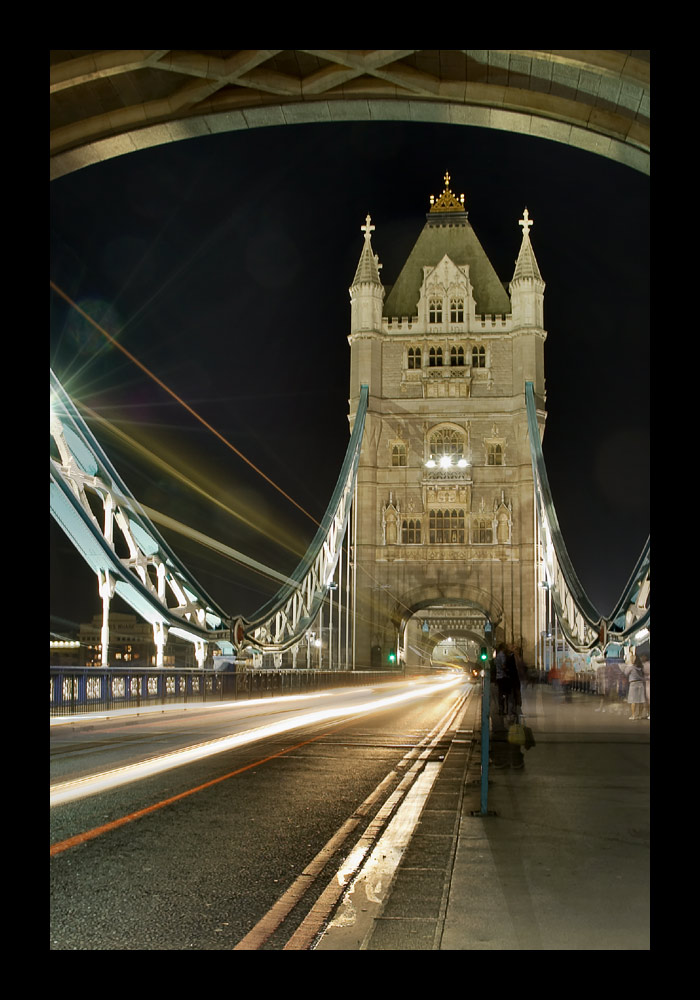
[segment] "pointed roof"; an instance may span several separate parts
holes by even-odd
[[[459,267],[467,266],[479,314],[511,314],[510,299],[473,230],[464,207],[464,197],[456,198],[449,189],[449,174],[445,174],[445,190],[439,199],[431,198],[431,208],[422,231],[385,301],[383,315],[390,318],[416,315],[425,266],[436,267],[446,254]]]
[[[376,228],[371,225],[371,218],[368,213],[365,225],[361,227],[365,234],[365,239],[363,249],[358,264],[353,282],[351,287],[363,283],[382,284],[379,275],[379,270],[381,266],[378,261],[378,256],[373,253],[371,242],[371,233]]]
[[[525,278],[533,279],[542,282],[542,278],[529,237],[529,228],[533,225],[533,221],[529,217],[528,208],[524,208],[523,218],[518,222],[523,228],[523,233],[522,242],[512,281]]]

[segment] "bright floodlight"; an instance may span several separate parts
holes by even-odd
[[[435,461],[432,458],[425,462],[426,467],[430,468],[434,468],[436,465]]]
[[[463,468],[465,468],[468,464],[467,460],[463,458],[460,458],[458,462],[458,467]]]
[[[446,468],[450,467],[451,463],[451,457],[448,455],[443,455],[440,459],[440,465],[442,468]]]

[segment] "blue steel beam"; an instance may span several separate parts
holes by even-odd
[[[145,514],[114,468],[54,373],[50,372],[52,454],[50,458],[50,509],[52,515],[90,567],[101,580],[112,578],[115,590],[137,614],[154,625],[161,625],[194,642],[229,639],[230,618],[204,590],[180,561]],[[128,558],[118,557],[113,540],[114,527],[122,533],[129,550]],[[104,509],[104,519],[101,525],[88,502],[88,493],[98,497]]]

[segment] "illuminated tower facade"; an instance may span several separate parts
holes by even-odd
[[[533,381],[542,428],[545,416],[543,295],[544,285],[530,240],[531,218],[523,211],[519,255],[507,290],[497,276],[468,219],[463,197],[452,194],[447,173],[442,195],[431,198],[425,224],[395,283],[387,291],[380,277],[381,266],[372,246],[373,225],[368,215],[363,227],[364,242],[351,290],[351,335],[350,422],[352,427],[361,385],[369,385],[369,406],[358,475],[356,552],[357,568],[357,666],[387,667],[393,653],[408,670],[428,667],[439,643],[455,640],[462,660],[475,660],[481,646],[504,639],[521,647],[530,663],[536,646],[537,556],[533,485],[525,401],[525,381]]]

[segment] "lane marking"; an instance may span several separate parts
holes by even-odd
[[[429,735],[407,753],[328,842],[280,898],[233,950],[258,950],[280,926],[292,910],[308,891],[329,860],[341,847],[363,818],[400,773],[400,769],[416,758],[415,762],[383,805],[360,839],[343,861],[339,870],[307,915],[297,931],[287,943],[284,950],[307,950],[345,889],[355,870],[360,867],[365,856],[385,825],[424,767],[427,758],[449,727],[469,695],[462,695],[437,724]]]

